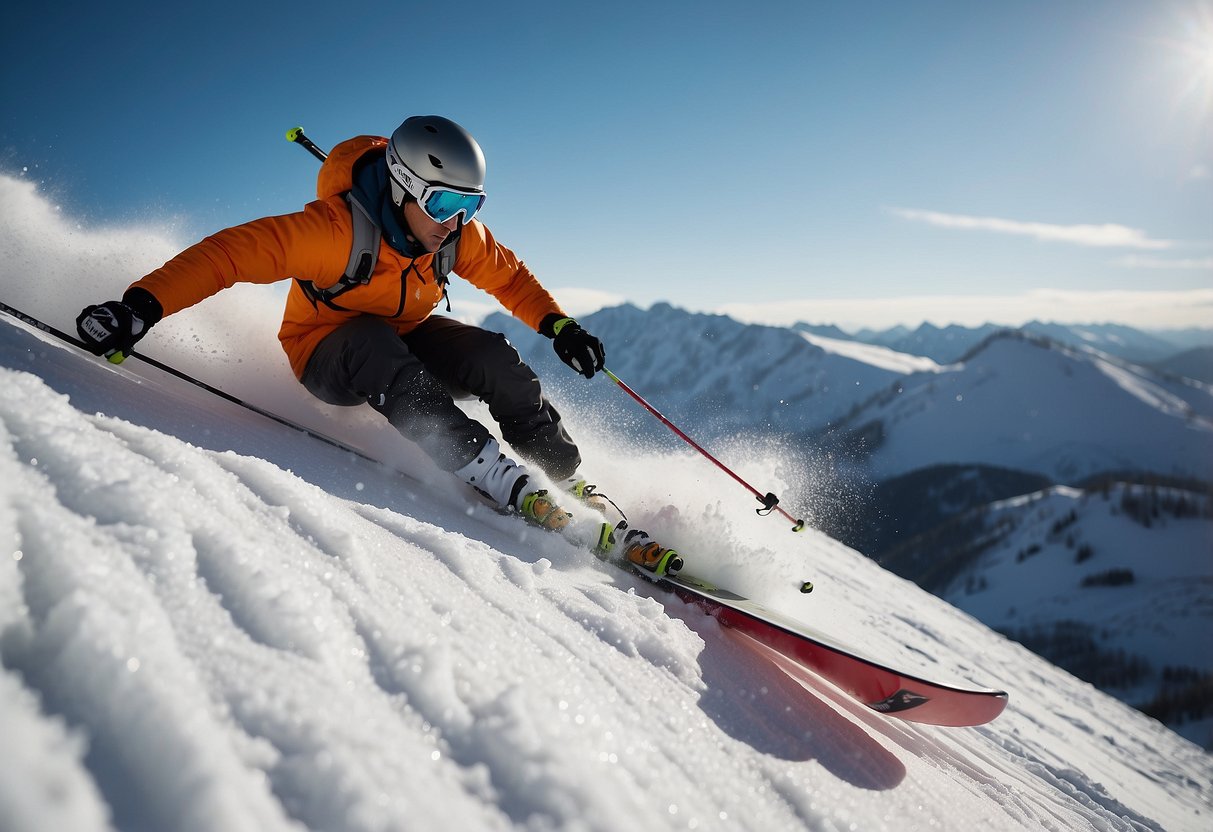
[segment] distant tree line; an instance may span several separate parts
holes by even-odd
[[[1213,502],[1205,496],[1186,491],[1152,485],[1142,486],[1131,486],[1123,488],[1119,505],[1121,513],[1149,529],[1164,517],[1180,519],[1213,517]]]
[[[1153,699],[1138,707],[1144,713],[1169,725],[1177,725],[1189,721],[1197,721],[1213,715],[1213,673],[1188,667],[1168,667],[1163,670],[1161,687]]]
[[[1114,490],[1119,496],[1116,506],[1118,511],[1148,528],[1163,518],[1213,518],[1213,482],[1189,478],[1126,472],[1101,474],[1080,484],[1087,492],[1111,501]]]
[[[1081,587],[1085,588],[1094,587],[1115,587],[1133,584],[1135,580],[1135,574],[1132,569],[1122,568],[1115,568],[1085,576],[1081,582]]]
[[[996,501],[1047,488],[1052,482],[1045,477],[988,466],[948,465],[923,469],[879,483],[872,492],[870,504],[861,513],[863,522],[855,525],[853,533],[837,538],[871,556],[889,570],[916,583],[931,592],[940,593],[984,552],[1015,530],[1016,522],[1005,515],[995,522],[988,507]]]
[[[1057,520],[1051,525],[1049,536],[1053,539],[1059,539],[1063,531],[1076,523],[1078,519],[1078,515],[1076,510],[1072,508],[1065,515]]]
[[[1129,688],[1149,678],[1153,669],[1145,659],[1128,653],[1123,648],[1105,649],[1098,645],[1093,625],[1073,620],[1061,620],[1049,623],[1002,630],[1003,634],[1077,677],[1101,689]]]

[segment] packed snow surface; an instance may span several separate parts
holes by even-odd
[[[995,723],[973,730],[918,726],[872,713],[823,681],[794,681],[708,618],[554,536],[485,510],[366,410],[338,411],[308,401],[272,344],[279,294],[236,290],[167,321],[147,339],[148,352],[359,448],[388,464],[368,462],[131,360],[115,368],[0,316],[0,734],[0,830],[754,829],[1206,830],[1213,808],[1213,758],[1162,726],[1061,671],[829,538],[754,515],[749,497],[693,453],[658,455],[568,413],[592,477],[642,524],[682,549],[697,571],[888,661],[935,678],[1005,688],[1011,705]],[[6,257],[0,267],[0,298],[66,330],[81,304],[117,296],[146,258],[147,245],[63,223],[24,183],[0,178]],[[794,503],[799,484],[773,449],[753,448],[725,459]],[[118,249],[96,271],[82,267],[103,244]],[[10,255],[37,248],[23,234],[50,241],[31,261]],[[797,591],[806,576],[818,586],[811,596]]]

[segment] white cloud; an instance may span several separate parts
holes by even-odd
[[[903,218],[944,228],[966,230],[981,230],[1014,235],[1029,236],[1044,241],[1061,242],[1094,247],[1119,247],[1155,250],[1172,248],[1174,241],[1150,239],[1144,231],[1117,224],[1092,224],[1062,225],[988,217],[981,217],[944,213],[924,210],[893,208],[891,212]]]
[[[1213,289],[1162,291],[1092,291],[1037,289],[1014,294],[996,295],[930,295],[889,298],[835,298],[788,300],[766,303],[731,303],[710,310],[742,321],[787,326],[799,321],[821,324],[832,323],[851,331],[863,328],[886,328],[897,325],[915,327],[926,321],[942,326],[953,323],[969,326],[991,323],[1016,327],[1035,319],[1073,324],[1118,323],[1149,329],[1200,327],[1213,328]]]
[[[1115,265],[1127,268],[1157,269],[1166,270],[1192,270],[1213,272],[1213,257],[1178,259],[1172,259],[1131,255],[1115,260]]]
[[[1212,174],[1209,165],[1199,163],[1192,166],[1188,175],[1191,180],[1199,181],[1209,179]]]
[[[599,309],[620,305],[628,300],[624,295],[596,289],[573,287],[549,288],[549,291],[568,315],[575,317],[585,316]],[[469,291],[471,287],[464,284],[453,289],[451,293],[451,316],[468,323],[478,323],[494,312],[506,312],[500,304],[479,292]]]
[[[620,305],[627,300],[623,295],[598,289],[577,287],[559,287],[550,289],[551,293],[568,315],[575,316],[581,316],[605,307]]]

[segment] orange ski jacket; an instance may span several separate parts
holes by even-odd
[[[239,282],[266,284],[295,277],[287,298],[279,337],[296,377],[301,377],[317,344],[341,325],[363,314],[386,320],[400,334],[405,334],[429,317],[444,297],[444,288],[434,276],[432,253],[412,258],[393,248],[385,237],[380,243],[378,260],[369,281],[341,293],[332,305],[311,298],[298,281],[306,281],[321,290],[335,286],[347,270],[353,239],[353,220],[343,192],[350,187],[350,172],[357,158],[387,142],[381,137],[358,137],[335,147],[318,180],[319,199],[306,205],[301,212],[259,219],[220,231],[185,250],[133,284],[152,293],[169,316]],[[497,242],[481,221],[474,220],[463,227],[452,272],[495,297],[512,314],[537,331],[542,320],[550,313],[565,314],[525,265],[511,250]]]

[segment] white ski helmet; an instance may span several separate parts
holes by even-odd
[[[462,212],[462,222],[468,222],[483,204],[485,197],[483,190],[486,168],[483,152],[473,137],[458,124],[442,116],[410,116],[392,134],[386,152],[392,200],[399,207],[403,207],[407,196],[414,198],[430,218],[441,223]]]

